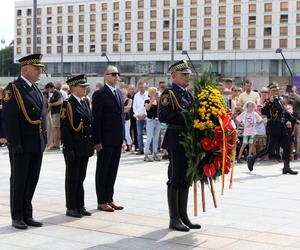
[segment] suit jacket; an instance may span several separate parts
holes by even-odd
[[[92,126],[92,114],[88,103],[85,102],[82,106],[72,94],[69,99],[64,102],[61,111],[60,115],[61,123],[61,137],[63,145],[63,152],[70,151],[74,151],[76,156],[84,156],[91,157],[94,153],[93,133]],[[72,108],[72,124],[74,128],[77,128],[82,120],[83,126],[78,132],[73,129],[70,122],[69,115],[67,111],[67,108],[68,102]]]
[[[160,122],[168,124],[168,127],[164,139],[163,143],[162,148],[172,151],[177,151],[182,149],[182,145],[180,143],[182,139],[182,133],[185,128],[185,122],[181,108],[185,110],[185,111],[189,111],[191,107],[193,101],[193,97],[191,93],[187,91],[185,91],[174,83],[170,88],[166,89],[162,94],[160,98],[159,113],[159,118]],[[178,103],[181,107],[180,109],[176,103]],[[172,92],[174,95],[169,94]]]
[[[14,82],[8,84],[4,91],[3,108],[3,124],[9,147],[13,147],[18,145],[22,146],[24,152],[43,152],[46,146],[47,140],[46,124],[47,106],[47,101],[36,85],[34,90],[20,77]],[[16,93],[12,86],[14,83],[19,92],[23,101],[25,109],[31,121],[41,120],[41,125],[31,124],[25,116],[23,111],[20,108],[16,99]]]
[[[102,89],[95,91],[92,98],[93,127],[94,140],[95,144],[101,144],[104,146],[117,146],[123,144],[124,134],[124,105],[122,99],[120,90],[117,89],[118,94],[120,99],[121,107],[119,105],[114,95],[106,84]]]

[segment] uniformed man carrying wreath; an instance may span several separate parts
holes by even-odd
[[[47,103],[37,85],[41,75],[42,69],[44,66],[41,62],[42,54],[33,54],[19,59],[21,66],[21,76],[15,81],[8,84],[4,91],[3,98],[3,123],[8,145],[11,168],[10,189],[10,200],[12,224],[15,228],[21,229],[25,229],[29,226],[41,227],[42,223],[33,219],[32,206],[32,199],[39,177],[43,153],[46,143],[46,125]]]
[[[180,231],[189,231],[189,229],[199,229],[202,227],[197,224],[192,224],[187,215],[187,208],[189,185],[186,180],[187,161],[183,147],[180,142],[182,141],[182,133],[185,127],[183,112],[189,111],[192,105],[193,97],[191,93],[186,89],[189,84],[190,76],[191,72],[186,61],[180,61],[170,66],[169,71],[171,74],[173,85],[161,94],[159,109],[159,120],[168,125],[162,148],[167,149],[169,156],[168,179],[167,186],[168,184],[167,192],[169,209],[170,223],[169,228]]]
[[[85,97],[87,88],[89,85],[86,80],[86,76],[82,74],[67,80],[67,84],[70,86],[71,92],[71,96],[64,102],[60,113],[61,123],[61,137],[63,145],[63,150],[66,166],[65,186],[66,204],[67,209],[66,214],[67,216],[76,217],[89,216],[92,214],[86,210],[84,204],[84,190],[83,183],[85,179],[89,157],[91,157],[94,153],[94,145],[92,133],[92,116],[89,103]]]

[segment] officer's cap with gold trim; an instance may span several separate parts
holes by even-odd
[[[186,60],[183,60],[179,61],[175,63],[169,67],[168,72],[171,74],[176,72],[189,74],[192,73],[191,69],[190,69]]]
[[[87,78],[85,74],[81,74],[79,75],[78,75],[67,80],[66,82],[70,87],[73,86],[73,87],[76,86],[82,86],[84,87],[89,86],[89,83],[87,83]]]
[[[274,82],[271,83],[266,87],[270,90],[279,90],[280,89],[278,83]]]
[[[43,56],[42,54],[33,54],[26,56],[19,59],[18,61],[20,62],[21,66],[30,65],[38,67],[44,67],[44,64],[41,64],[41,60]]]

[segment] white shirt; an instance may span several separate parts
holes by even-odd
[[[75,98],[80,104],[81,106],[81,101],[82,99],[77,96],[73,94],[72,94]]]
[[[115,96],[115,92],[114,92],[117,88],[116,87],[112,87],[112,86],[106,83],[104,84],[109,87],[109,88]]]
[[[65,100],[68,98],[68,93],[66,91],[62,90],[60,90],[61,93],[64,101]]]
[[[139,92],[134,95],[133,105],[133,109],[134,115],[137,119],[138,120],[137,116],[140,115],[146,115],[146,110],[144,104],[145,106],[145,100],[148,100],[148,92],[145,92],[143,95]]]
[[[22,75],[21,74],[21,77],[31,88],[33,84]]]

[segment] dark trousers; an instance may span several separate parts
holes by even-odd
[[[75,161],[69,161],[65,159],[66,166],[65,185],[66,205],[67,209],[79,209],[84,207],[84,190],[83,183],[85,179],[86,175],[88,160],[89,158],[86,156],[80,157],[76,156],[74,160]]]
[[[274,149],[276,146],[281,147],[282,147],[283,151],[282,159],[285,160],[289,160],[290,154],[290,139],[288,134],[283,131],[284,132],[279,135],[268,135],[267,139],[267,143],[265,148],[258,152],[257,153],[254,157],[255,160],[269,153],[270,151],[270,149]]]
[[[130,119],[130,134],[133,135],[133,144],[135,145],[135,149],[139,148],[138,147],[138,138],[137,133],[136,118],[133,116],[131,116]]]
[[[13,154],[9,149],[9,155],[11,168],[10,187],[10,198],[11,216],[13,220],[21,220],[29,218],[32,218],[32,200],[35,189],[39,179],[39,177],[43,153],[31,153]]]
[[[184,153],[183,149],[179,149],[181,150],[171,151],[168,150],[169,157],[168,176],[168,180],[167,185],[177,189],[180,188],[188,188],[189,186],[186,180],[186,172],[188,167],[187,160]]]
[[[102,148],[104,149],[97,153],[96,181],[96,191],[98,203],[99,204],[109,203],[113,202],[114,186],[118,170],[119,163],[120,159],[122,144],[117,146],[105,146]]]

